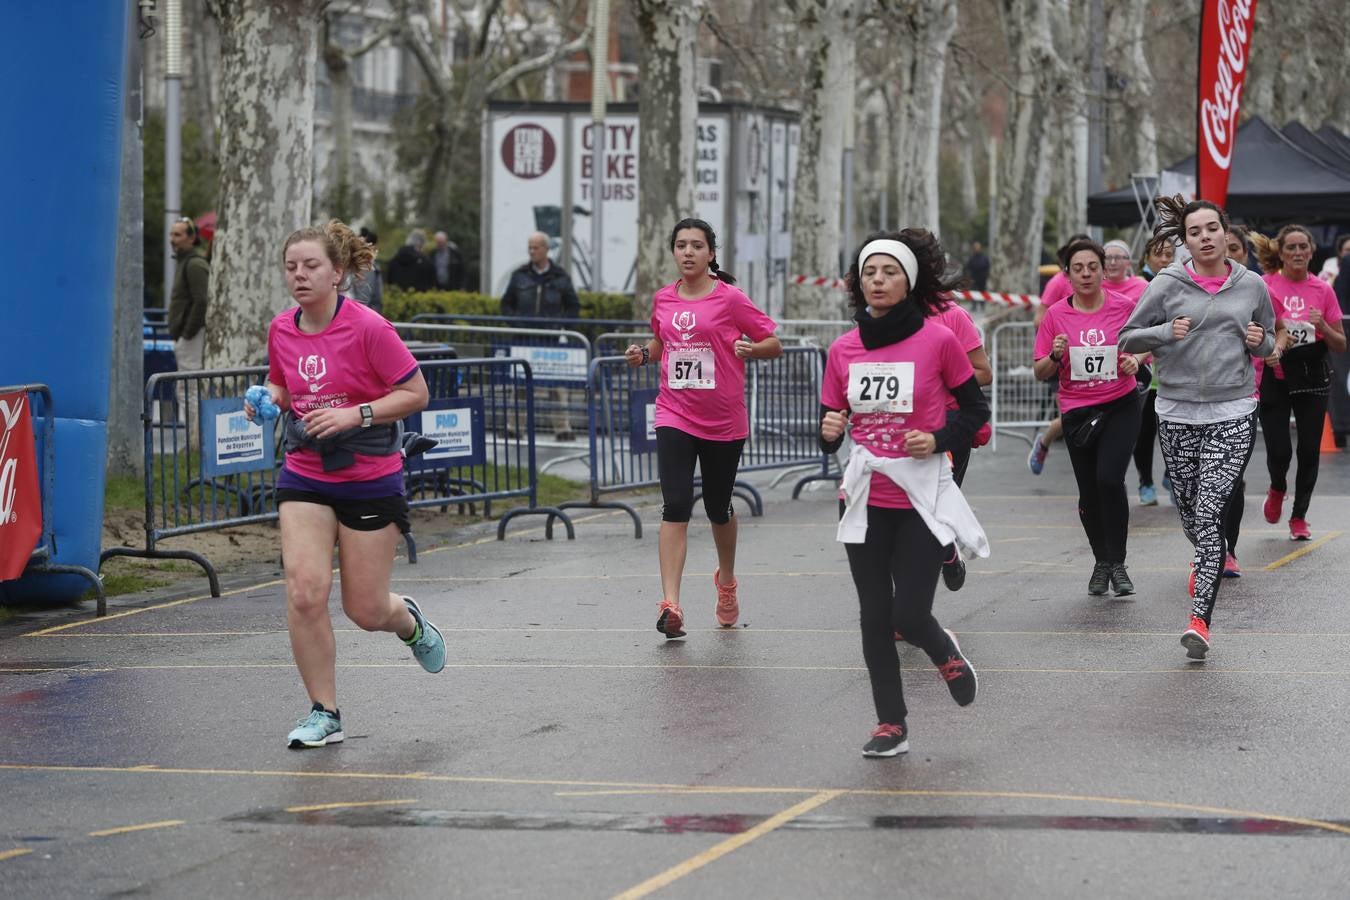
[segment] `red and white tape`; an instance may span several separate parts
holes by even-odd
[[[847,288],[847,284],[845,280],[840,278],[818,277],[803,275],[795,275],[790,278],[791,283],[799,285],[826,287],[843,290]]]
[[[987,302],[1010,307],[1029,308],[1040,304],[1040,298],[1036,295],[1030,295],[983,291],[954,291],[950,293],[957,300],[974,300]],[[791,284],[821,287],[843,290],[847,289],[847,283],[844,279],[803,275],[795,275],[790,278]]]
[[[1029,308],[1040,304],[1040,297],[1036,295],[1029,295],[982,291],[953,291],[952,296],[957,299],[975,300],[988,302],[1003,306]]]

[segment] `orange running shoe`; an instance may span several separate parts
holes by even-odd
[[[720,568],[714,570],[714,582],[718,597],[716,608],[716,618],[720,626],[727,628],[734,626],[738,620],[739,608],[737,594],[738,582],[734,581],[729,585],[723,585],[720,581]]]
[[[669,639],[684,637],[686,633],[683,629],[683,615],[679,607],[667,600],[663,599],[658,606],[659,614],[656,628]]]

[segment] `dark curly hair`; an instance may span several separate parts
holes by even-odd
[[[860,268],[857,256],[868,243],[877,240],[894,240],[905,244],[914,254],[918,264],[917,285],[911,285],[907,297],[920,305],[925,316],[935,315],[945,309],[952,300],[950,292],[963,286],[966,282],[959,274],[949,277],[946,256],[936,236],[927,230],[920,228],[906,228],[899,231],[886,231],[871,233],[857,248],[846,277],[851,304],[857,309],[864,309],[868,305],[861,285]]]
[[[1062,257],[1061,267],[1067,272],[1071,260],[1078,252],[1089,251],[1097,255],[1100,265],[1105,268],[1105,251],[1102,245],[1087,236],[1073,240],[1058,251]]]
[[[1230,224],[1226,212],[1219,206],[1208,200],[1198,199],[1187,202],[1182,194],[1171,196],[1156,196],[1153,201],[1158,217],[1153,236],[1146,247],[1151,248],[1169,242],[1176,246],[1184,243],[1186,227],[1185,222],[1190,215],[1202,209],[1212,210],[1217,213],[1220,225],[1226,233],[1230,229]]]

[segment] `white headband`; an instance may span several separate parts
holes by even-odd
[[[918,262],[914,253],[907,245],[900,241],[888,239],[879,239],[867,243],[862,249],[858,257],[859,277],[867,258],[878,253],[890,256],[897,260],[904,270],[908,280],[910,290],[914,290],[918,273]]]

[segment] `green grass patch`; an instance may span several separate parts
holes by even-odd
[[[3,624],[14,618],[14,613],[10,611],[7,607],[0,606],[0,624]]]

